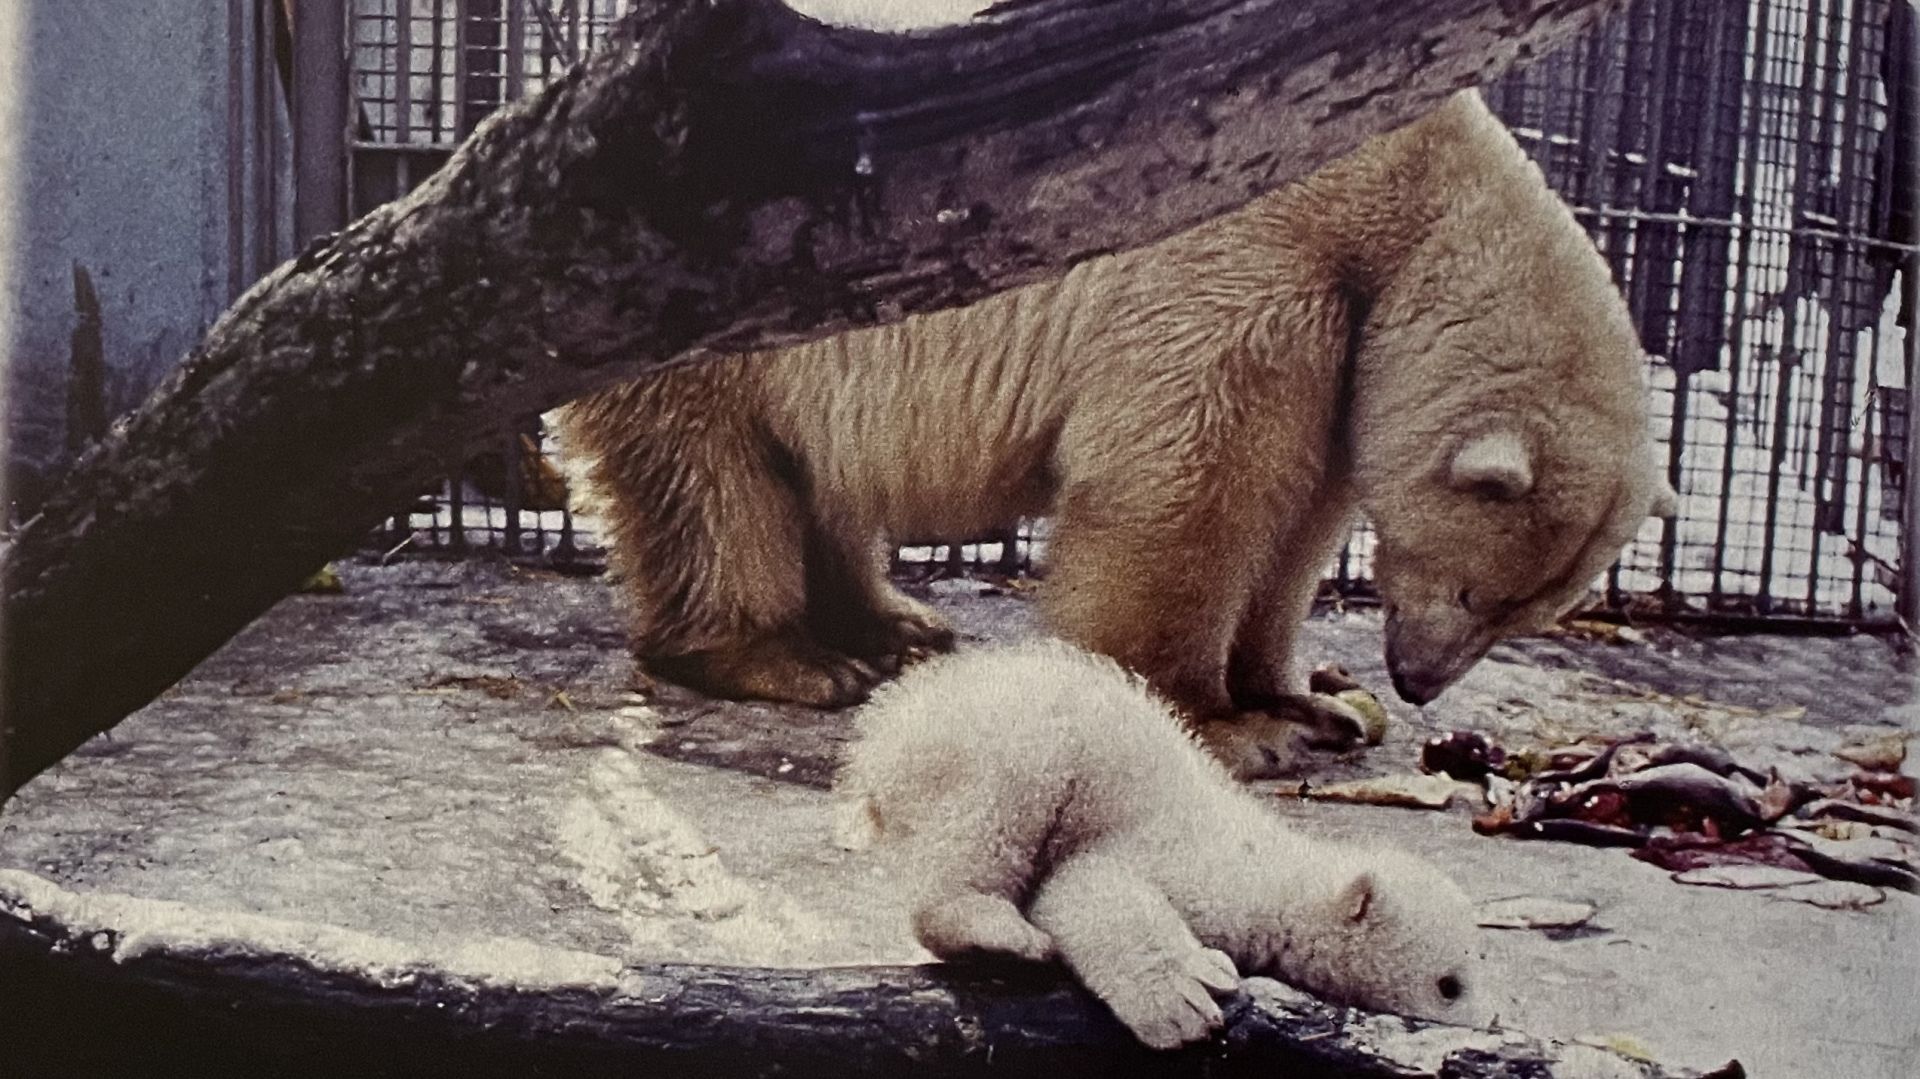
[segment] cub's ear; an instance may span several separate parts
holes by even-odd
[[[1669,519],[1679,516],[1679,497],[1677,492],[1663,476],[1656,479],[1656,484],[1649,511],[1649,517]]]
[[[1367,916],[1377,889],[1377,883],[1371,870],[1363,870],[1358,873],[1342,887],[1336,898],[1336,908],[1349,920],[1356,923],[1363,921]]]
[[[1450,463],[1449,484],[1455,490],[1472,492],[1501,501],[1512,501],[1525,496],[1533,487],[1530,450],[1517,433],[1498,429],[1475,436],[1462,443],[1455,451]]]

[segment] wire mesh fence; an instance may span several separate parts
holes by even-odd
[[[1489,88],[1486,97],[1590,231],[1621,284],[1641,330],[1668,474],[1683,497],[1679,519],[1649,523],[1602,583],[1605,604],[1617,609],[1868,622],[1892,619],[1900,580],[1903,489],[1914,342],[1900,299],[1914,268],[1912,111],[1895,108],[1912,85],[1912,5],[1903,0],[1638,0],[1581,40]],[[354,0],[352,204],[356,215],[409,190],[498,104],[540,88],[605,36],[631,0]],[[496,454],[378,532],[376,545],[458,552],[488,547],[565,564],[592,564],[596,554],[591,523],[525,493],[540,434],[531,426],[507,438]],[[1045,522],[1029,523],[956,546],[909,541],[896,554],[897,564],[1026,570],[1045,549]],[[1328,570],[1331,594],[1368,597],[1371,539],[1362,527]]]

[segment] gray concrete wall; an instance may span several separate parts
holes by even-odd
[[[5,0],[0,34],[0,147],[0,348],[10,378],[7,424],[14,460],[38,466],[58,458],[63,440],[68,343],[74,320],[72,265],[86,266],[100,295],[112,410],[130,408],[185,352],[230,299],[245,247],[234,244],[234,223],[244,205],[244,185],[230,185],[228,164],[247,142],[246,98],[231,91],[249,84],[244,61],[253,0],[145,0],[141,3],[77,3],[72,0]]]

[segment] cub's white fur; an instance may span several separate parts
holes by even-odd
[[[1046,641],[964,653],[923,664],[877,692],[858,720],[861,735],[839,780],[849,813],[900,860],[900,879],[910,884],[914,933],[925,947],[943,957],[994,951],[1037,960],[1058,957],[1147,1044],[1164,1048],[1204,1037],[1222,1018],[1210,994],[1232,989],[1237,973],[1272,975],[1337,1002],[1457,1022],[1474,1019],[1475,920],[1461,889],[1430,865],[1407,854],[1324,842],[1294,832],[1192,740],[1166,705],[1114,662],[1060,642]]]

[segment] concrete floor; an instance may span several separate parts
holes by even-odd
[[[924,961],[887,886],[865,858],[834,846],[826,784],[848,734],[847,716],[765,706],[716,704],[667,687],[635,687],[605,583],[488,565],[423,563],[387,568],[342,566],[346,595],[290,598],[161,699],[23,790],[0,818],[0,870],[21,870],[78,893],[115,893],[333,926],[447,947],[495,936],[633,961],[689,961],[797,966]],[[1538,1036],[1644,1047],[1668,1065],[1707,1068],[1738,1056],[1754,1076],[1901,1079],[1920,1073],[1920,900],[1898,892],[1866,911],[1832,911],[1751,893],[1684,886],[1619,851],[1475,836],[1464,808],[1447,813],[1307,803],[1276,795],[1275,806],[1314,832],[1397,843],[1439,859],[1477,899],[1525,895],[1585,900],[1599,909],[1589,927],[1568,933],[1486,930],[1503,1024]],[[1920,726],[1913,660],[1881,638],[1709,638],[1655,631],[1626,646],[1568,637],[1505,646],[1423,713],[1394,703],[1388,740],[1363,757],[1325,763],[1325,779],[1411,772],[1420,742],[1436,730],[1473,726],[1512,744],[1653,729],[1664,737],[1712,738],[1750,763],[1813,779],[1847,774],[1832,749]],[[1036,632],[1030,603],[962,581],[937,584],[933,598],[973,640]],[[1375,616],[1333,614],[1312,621],[1303,645],[1308,662],[1340,661],[1369,685],[1384,686]]]

